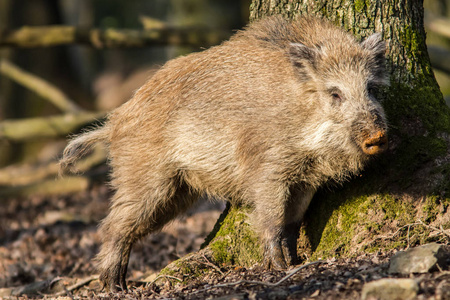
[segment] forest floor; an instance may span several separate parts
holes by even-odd
[[[108,211],[110,193],[105,185],[95,185],[90,191],[70,196],[56,196],[0,199],[0,298],[23,299],[41,298],[80,299],[88,298],[93,299],[297,299],[360,299],[364,284],[377,279],[399,277],[387,273],[389,258],[396,252],[365,254],[357,257],[333,259],[307,265],[287,279],[288,271],[265,271],[257,266],[250,268],[215,266],[205,258],[203,262],[210,270],[204,277],[180,278],[165,276],[156,277],[160,269],[181,256],[199,249],[204,239],[214,225],[223,208],[223,204],[201,204],[184,217],[175,221],[158,234],[151,235],[135,245],[132,252],[128,269],[129,291],[111,294],[102,291],[97,280],[92,275],[96,274],[93,258],[99,249],[100,241],[97,231],[98,224]],[[450,299],[450,271],[438,270],[432,273],[409,275],[419,284],[419,291],[416,299]]]

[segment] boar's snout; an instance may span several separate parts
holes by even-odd
[[[364,153],[370,155],[375,155],[384,152],[388,147],[388,139],[386,133],[383,131],[378,131],[373,134],[371,134],[368,138],[363,141],[361,146]]]

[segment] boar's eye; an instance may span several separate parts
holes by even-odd
[[[339,103],[343,101],[340,90],[339,90],[336,88],[331,88],[333,89],[329,89],[329,91],[328,91],[331,96],[333,100],[333,102]]]
[[[333,99],[337,100],[341,100],[341,98],[339,94],[337,93],[333,93],[331,94],[333,98]]]

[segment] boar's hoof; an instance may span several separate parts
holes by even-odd
[[[118,269],[116,267],[115,270],[108,270],[101,273],[99,279],[101,284],[103,288],[110,292],[125,291],[127,291],[127,288],[125,280],[125,274],[121,275]]]
[[[283,253],[281,245],[279,242],[272,242],[267,246],[264,252],[263,265],[265,269],[282,270],[287,269],[288,265],[288,264]]]
[[[385,151],[388,147],[388,140],[386,134],[380,131],[376,132],[376,133],[371,135],[370,137],[363,141],[362,146],[362,148],[363,152],[369,155],[373,155],[378,154]]]

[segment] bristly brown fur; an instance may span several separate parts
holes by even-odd
[[[101,251],[97,258],[103,284],[109,289],[126,288],[125,279],[129,254],[133,243],[149,233],[159,230],[168,222],[187,209],[203,194],[228,199],[235,203],[244,203],[253,207],[251,222],[264,244],[267,267],[282,268],[295,261],[295,255],[284,247],[293,239],[287,232],[300,221],[317,188],[329,180],[341,181],[362,168],[370,156],[384,150],[387,144],[384,111],[372,93],[373,89],[386,82],[384,71],[384,44],[377,34],[360,43],[347,33],[320,19],[306,18],[291,22],[278,17],[271,17],[250,25],[222,45],[170,61],[163,67],[126,103],[111,113],[104,127],[76,138],[69,144],[64,154],[62,165],[71,165],[93,142],[102,141],[108,145],[112,171],[112,186],[116,189],[110,213],[101,224],[103,243]]]

